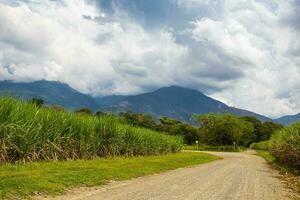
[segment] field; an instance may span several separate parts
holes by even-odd
[[[0,167],[0,198],[9,198],[13,199],[17,198],[16,194],[21,197],[27,197],[33,194],[46,194],[51,195],[60,193],[71,187],[90,186],[102,185],[111,180],[122,180],[160,172],[177,168],[196,165],[220,159],[216,156],[200,153],[188,153],[179,153],[156,156],[134,157],[122,157],[100,158],[89,160],[84,160],[48,162],[36,162],[24,164],[5,164]]]
[[[41,108],[31,103],[18,101],[9,97],[0,97],[0,163],[19,162],[27,162],[51,160],[84,159],[91,159],[96,157],[125,155],[126,156],[153,155],[163,154],[171,152],[177,152],[182,149],[183,139],[179,136],[172,136],[142,128],[135,128],[131,126],[119,124],[116,118],[110,115],[98,117],[90,116],[68,112],[58,111],[52,108]]]

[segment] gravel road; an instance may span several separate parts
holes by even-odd
[[[114,200],[143,200],[194,200],[198,199],[209,200],[280,200],[288,199],[289,192],[278,178],[278,173],[268,167],[267,163],[260,157],[253,155],[253,151],[247,151],[242,153],[230,153],[208,152],[210,153],[224,158],[224,159],[190,168],[179,169],[163,173],[147,176],[126,181],[117,182],[113,182],[105,186],[87,191],[85,190],[79,191],[57,199]]]

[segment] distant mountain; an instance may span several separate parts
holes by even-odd
[[[274,120],[276,122],[284,125],[288,125],[297,121],[300,121],[300,113],[299,113],[295,115],[290,115],[284,116]]]
[[[234,108],[207,96],[196,90],[174,86],[168,87],[164,87],[153,92],[143,94],[128,96],[122,96],[118,95],[101,97],[93,97],[81,93],[75,90],[68,85],[60,82],[42,80],[29,83],[17,83],[9,81],[0,81],[0,95],[12,95],[24,99],[40,98],[44,100],[47,105],[60,105],[70,110],[73,110],[85,107],[89,108],[95,111],[99,110],[113,112],[120,112],[130,110],[134,112],[144,113],[148,113],[157,118],[164,116],[169,117],[188,122],[190,122],[193,114],[218,113],[231,113],[243,116],[254,116],[263,121],[272,120],[264,116],[245,110]]]
[[[98,105],[96,101],[91,97],[87,95],[81,93],[75,90],[68,85],[60,82],[52,81],[40,80],[42,81],[37,81],[29,83],[18,83],[10,81],[0,81],[0,95],[10,95],[18,97],[22,99],[40,98],[44,100],[46,104],[53,105],[60,105],[68,109],[73,110],[85,107],[92,109],[97,109]]]
[[[128,96],[116,95],[111,95],[113,96],[96,97],[95,96],[95,101],[97,102],[100,107],[102,107],[109,106],[122,100],[126,98]]]
[[[242,116],[254,116],[263,121],[272,120],[266,117],[246,110],[239,109],[232,107],[228,106],[221,102],[207,96],[196,90],[179,87],[175,86],[165,87],[152,92],[133,96],[123,97],[110,105],[105,106],[103,109],[107,111],[118,112],[130,110],[134,112],[144,113],[148,113],[156,117],[160,117],[164,116],[174,118],[180,120],[190,122],[193,114],[218,113],[229,113],[236,114]]]

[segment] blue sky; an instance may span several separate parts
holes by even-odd
[[[16,0],[0,0],[0,80],[29,81],[44,79],[62,81],[83,92],[95,95],[126,94],[135,94],[150,91],[164,86],[175,85],[197,89],[232,106],[247,109],[273,117],[300,112],[300,81],[299,77],[300,59],[300,3],[296,0],[153,0]]]

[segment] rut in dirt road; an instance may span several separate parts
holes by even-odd
[[[164,173],[139,178],[126,181],[117,182],[109,184],[94,191],[79,192],[78,194],[61,197],[61,199],[67,199],[108,200],[122,200],[126,199],[131,200],[137,199],[141,200],[143,199],[147,200],[151,199],[156,200],[193,200],[197,199],[210,200],[280,200],[289,199],[289,192],[277,177],[277,173],[268,167],[266,162],[260,157],[253,155],[251,151],[247,151],[243,153],[210,153],[224,158],[224,159],[210,163],[190,168],[179,169]]]

